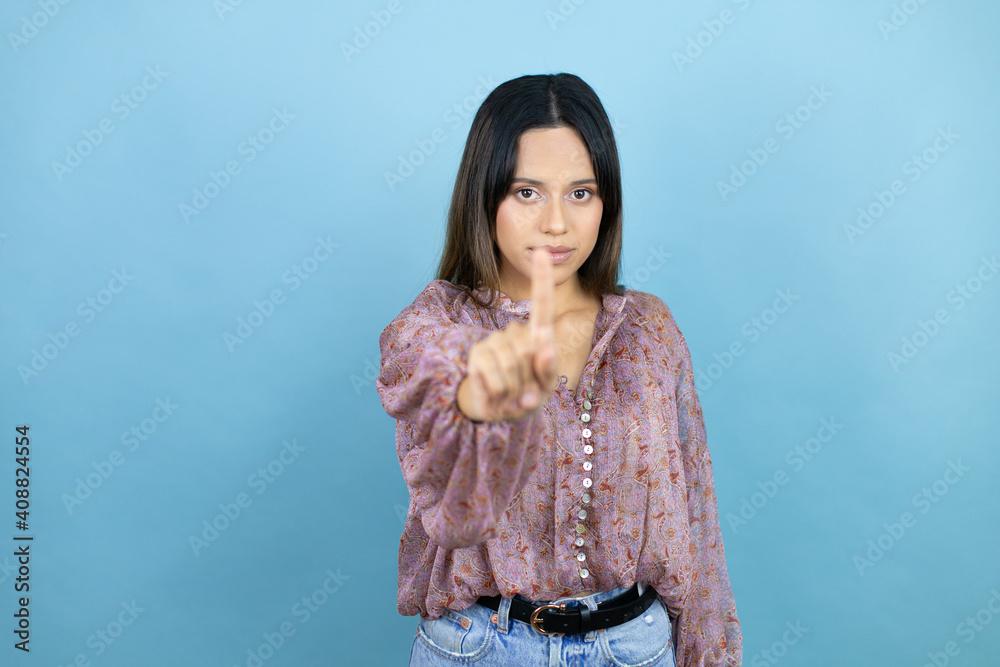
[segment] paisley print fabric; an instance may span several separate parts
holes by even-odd
[[[513,321],[528,322],[531,300],[515,302],[501,292],[496,307],[482,310],[457,287],[444,280],[434,280],[381,332],[381,364],[376,386],[387,414],[396,420],[396,450],[411,499],[399,547],[398,612],[430,619],[471,606],[480,596],[500,595],[546,601],[585,591],[605,591],[639,582],[653,586],[670,614],[678,667],[740,666],[742,658],[741,631],[725,560],[710,457],[689,351],[667,305],[655,295],[626,288],[624,295],[604,294],[594,331],[592,349],[576,390],[570,391],[564,376],[544,407],[517,422],[474,423],[459,412],[455,400],[472,345]]]

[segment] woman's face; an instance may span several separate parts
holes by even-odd
[[[515,301],[530,299],[532,249],[539,246],[564,246],[571,251],[565,260],[553,266],[557,298],[578,297],[579,289],[577,271],[595,247],[604,205],[597,193],[597,183],[587,148],[575,129],[567,127],[528,130],[519,138],[517,167],[511,189],[499,205],[496,224],[497,244],[501,253],[500,281],[502,291]]]

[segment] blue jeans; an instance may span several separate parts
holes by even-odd
[[[651,606],[639,616],[619,625],[582,634],[546,635],[536,632],[529,624],[509,617],[510,598],[502,598],[497,612],[477,603],[464,610],[448,610],[438,619],[421,619],[412,645],[409,666],[414,667],[436,666],[474,663],[476,667],[555,667],[584,667],[594,665],[624,667],[676,667],[672,643],[671,624],[665,604],[657,596]],[[593,611],[598,603],[613,598],[627,590],[628,586],[579,598],[561,598],[553,602],[566,602],[567,606],[586,605]]]

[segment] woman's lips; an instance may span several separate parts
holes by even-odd
[[[572,248],[568,250],[560,252],[554,252],[550,249],[546,247],[542,246],[537,249],[548,251],[552,259],[553,264],[559,264],[567,260],[574,251]]]

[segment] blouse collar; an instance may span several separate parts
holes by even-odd
[[[524,317],[530,315],[530,299],[515,301],[502,292],[497,291],[498,303],[499,309],[508,313]],[[627,300],[627,295],[619,295],[612,293],[602,294],[602,308],[612,315],[621,313]],[[480,287],[473,291],[478,295],[485,297],[488,291],[486,287]]]

